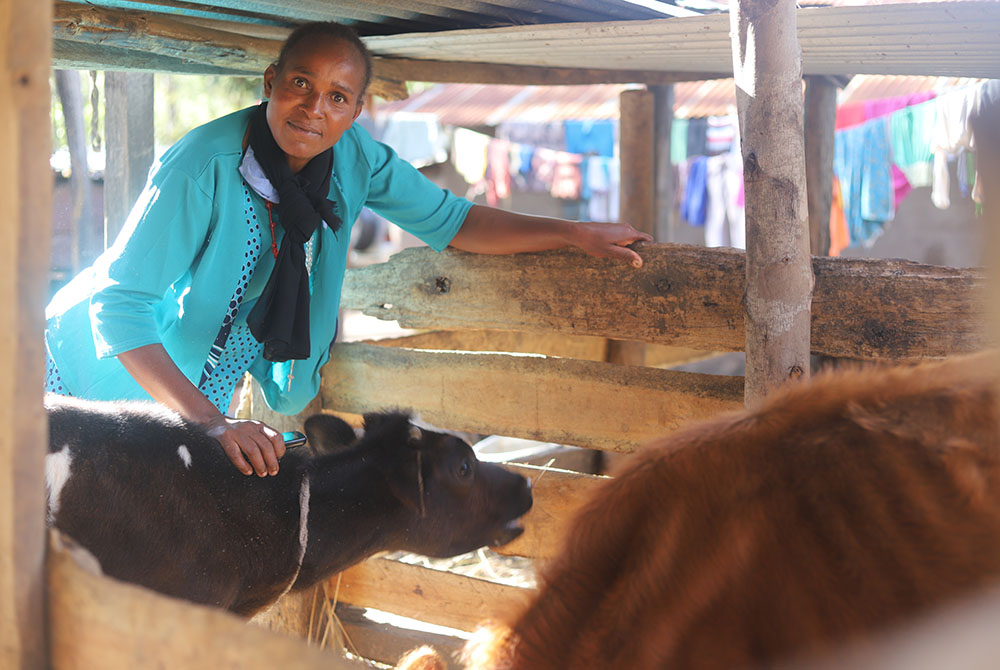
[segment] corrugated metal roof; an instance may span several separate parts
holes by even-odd
[[[647,21],[558,25],[452,31],[445,34],[413,34],[370,38],[367,43],[379,55],[421,59],[448,60],[558,67],[587,67],[685,72],[732,72],[732,48],[728,15],[717,15]],[[1000,31],[1000,2],[950,2],[854,7],[805,8],[797,10],[796,17],[804,74],[898,74],[1000,77],[1000,49],[996,48]]]
[[[403,101],[379,104],[374,113],[379,117],[401,111],[436,115],[443,124],[466,127],[492,126],[504,121],[529,121],[541,123],[569,120],[597,120],[618,119],[619,92],[629,87],[622,85],[563,86],[556,87],[455,84],[437,84]],[[983,80],[970,78],[860,75],[853,78],[837,98],[841,105],[947,89],[972,84]],[[685,118],[726,115],[737,110],[733,79],[698,81],[674,84],[675,116]]]
[[[732,73],[732,55],[728,14],[661,18],[664,14],[626,0],[245,0],[74,0],[55,4],[53,56],[55,66],[140,68],[176,71],[259,72],[274,54],[288,28],[312,19],[336,20],[354,24],[377,56],[441,61],[659,72]],[[799,8],[796,15],[804,74],[898,74],[1000,77],[1000,3],[993,0]],[[74,12],[100,13],[89,26],[74,22]],[[214,30],[199,37],[185,30],[195,27]]]

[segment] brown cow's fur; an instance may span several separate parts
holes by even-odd
[[[493,624],[470,645],[467,668],[537,670],[751,667],[793,655],[820,653],[990,585],[1000,578],[1000,427],[994,357],[975,357],[913,368],[836,373],[777,392],[757,410],[733,414],[684,429],[645,447],[581,509],[559,557],[546,567],[539,595],[511,627]]]

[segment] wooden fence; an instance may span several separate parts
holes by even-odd
[[[640,271],[568,250],[510,257],[472,255],[456,251],[404,250],[386,263],[348,271],[341,306],[419,329],[443,329],[381,342],[336,344],[326,367],[320,397],[311,409],[356,414],[391,406],[411,408],[432,424],[455,430],[519,437],[624,453],[685,423],[743,406],[743,378],[677,372],[654,366],[694,359],[701,352],[741,350],[743,339],[741,298],[744,257],[739,251],[672,245],[647,245],[640,250],[646,264]],[[985,280],[979,271],[936,267],[902,261],[814,258],[813,352],[849,358],[910,361],[972,351],[986,347],[982,294]],[[368,607],[470,632],[480,620],[509,613],[530,598],[529,590],[376,557],[339,575],[335,589],[341,604]],[[535,503],[523,536],[500,552],[543,560],[557,552],[567,519],[600,481],[600,476],[563,471],[511,465],[534,481]],[[365,654],[389,663],[415,641],[411,633],[365,622],[347,611],[342,622]],[[607,338],[647,342],[646,366],[625,366],[604,362]]]

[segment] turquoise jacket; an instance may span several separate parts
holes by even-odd
[[[272,270],[271,237],[264,200],[249,188],[238,171],[242,156],[242,141],[253,107],[226,116],[192,130],[161,157],[114,244],[53,297],[47,309],[46,343],[69,394],[90,399],[150,399],[117,359],[118,353],[160,342],[179,368],[196,386],[235,289],[244,278],[251,250],[245,249],[249,219],[261,215],[260,257],[243,308],[251,307]],[[460,228],[472,203],[437,187],[385,145],[375,141],[355,123],[334,146],[334,165],[329,196],[344,224],[336,234],[325,226],[318,228],[311,274],[310,357],[302,360],[274,364],[258,356],[249,370],[261,385],[268,404],[275,410],[289,414],[300,412],[319,390],[319,370],[327,360],[335,332],[351,227],[364,205],[415,235],[438,251],[446,247]]]

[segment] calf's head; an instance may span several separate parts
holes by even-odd
[[[484,546],[498,547],[514,540],[524,532],[518,519],[531,509],[532,497],[528,480],[497,465],[479,461],[471,447],[457,436],[414,425],[409,415],[403,412],[365,414],[364,434],[352,444],[345,444],[350,438],[334,416],[322,415],[313,416],[305,423],[305,431],[314,448],[325,443],[336,449],[350,446],[381,474],[385,496],[390,496],[399,502],[403,519],[399,536],[400,545],[387,548],[411,551],[433,557],[447,557],[468,552]]]

